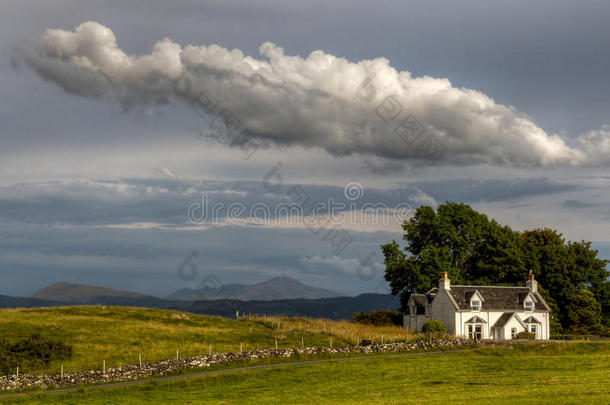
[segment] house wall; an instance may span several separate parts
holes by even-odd
[[[491,329],[504,312],[514,312],[512,311],[494,311],[482,310],[478,312],[466,311],[459,311],[455,313],[454,320],[456,327],[455,336],[468,337],[468,330],[465,322],[474,316],[478,316],[487,322],[482,327],[483,339],[491,338]],[[549,339],[549,314],[545,312],[535,312],[515,311],[516,315],[522,320],[532,315],[540,321],[543,325],[539,325],[536,339]],[[517,333],[525,330],[520,323],[513,318],[502,329],[502,336],[494,338],[503,339],[511,339],[510,327],[517,327]]]
[[[511,334],[511,330],[513,327],[516,328],[516,333],[519,333],[524,331],[525,330],[521,324],[513,317],[505,324],[505,325],[502,329],[502,339],[510,339],[512,338]],[[518,314],[516,315],[520,317],[519,318],[523,320],[524,318],[522,315]]]
[[[455,320],[457,327],[457,336],[468,337],[468,327],[466,322],[473,317],[477,316],[485,321],[482,328],[482,338],[487,339],[491,337],[491,328],[503,313],[503,311],[496,311],[482,310],[477,312],[469,311],[460,311],[455,314]]]
[[[448,295],[447,290],[439,290],[436,296],[432,302],[430,311],[431,319],[437,319],[444,323],[448,330],[448,333],[455,334],[456,323],[454,314],[456,310],[454,305]]]
[[[408,329],[414,330],[420,332],[424,323],[431,319],[429,315],[404,315],[403,322],[404,327]]]

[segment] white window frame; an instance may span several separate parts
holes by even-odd
[[[533,312],[534,308],[534,303],[533,301],[528,299],[524,303],[524,307],[526,312]],[[527,305],[530,304],[529,306]]]
[[[468,337],[469,339],[473,339],[482,340],[483,338],[484,329],[482,324],[477,324],[475,324],[471,323],[467,324]],[[479,331],[477,331],[477,328],[479,328]]]
[[[479,299],[473,299],[475,300],[471,300],[471,308],[472,312],[480,312],[481,308],[481,300]],[[474,304],[477,303],[479,304]]]
[[[511,330],[511,339],[516,339],[517,332],[517,328],[516,327],[512,327]]]
[[[534,334],[537,335],[537,325],[535,324],[530,324],[528,330],[529,328],[529,332]]]

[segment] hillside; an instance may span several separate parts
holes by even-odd
[[[343,295],[336,292],[310,286],[289,277],[276,277],[269,280],[259,283],[251,285],[239,284],[235,283],[223,285],[216,288],[208,286],[205,286],[200,289],[194,289],[184,288],[176,291],[168,296],[167,299],[174,300],[187,300],[191,301],[201,299],[218,299],[227,298],[245,301],[252,300],[267,300],[300,299],[313,299],[335,297]]]
[[[376,309],[397,309],[400,301],[395,296],[383,294],[362,294],[356,297],[335,297],[310,300],[303,299],[265,301],[244,301],[227,299],[219,300],[203,300],[193,302],[190,311],[197,313],[202,313],[223,316],[233,316],[237,310],[243,313],[266,314],[292,316],[302,316],[318,318],[341,319],[352,319],[353,312],[366,312]]]
[[[54,301],[36,298],[18,297],[14,297],[10,296],[0,295],[0,308],[15,308],[19,307],[23,308],[34,307],[43,307],[65,305],[64,303],[58,301]]]
[[[336,322],[322,319],[293,319],[274,317],[233,319],[165,310],[139,308],[103,306],[75,306],[69,307],[14,309],[0,309],[0,336],[10,342],[35,334],[62,339],[73,348],[73,357],[62,362],[65,371],[99,369],[104,359],[108,368],[130,364],[136,364],[140,353],[144,362],[149,362],[175,358],[178,349],[181,357],[193,356],[208,353],[211,347],[213,352],[235,352],[240,350],[240,344],[244,350],[274,348],[276,339],[279,348],[300,346],[302,338],[305,344],[313,346],[328,345],[331,336],[335,346],[339,346],[357,343],[358,339],[385,336],[385,342],[404,340],[406,331],[398,327],[374,327],[343,321]],[[60,364],[54,361],[48,369],[21,370],[28,373],[47,371],[58,372]]]
[[[278,315],[300,316],[335,319],[346,319],[351,320],[354,312],[366,312],[376,309],[395,309],[399,307],[398,297],[382,294],[363,294],[355,297],[339,297],[316,299],[309,300],[305,299],[266,301],[244,301],[232,299],[222,299],[187,301],[171,301],[149,296],[134,297],[130,296],[99,296],[91,297],[81,304],[98,305],[111,305],[179,310],[195,313],[229,317],[233,317],[237,311],[244,313]],[[36,298],[31,298],[0,296],[0,308],[15,308],[68,306],[74,303],[47,300]]]

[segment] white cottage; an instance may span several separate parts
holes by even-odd
[[[404,328],[420,331],[424,323],[432,319],[438,319],[446,325],[449,333],[458,336],[476,339],[513,339],[519,332],[526,331],[536,334],[536,339],[549,339],[550,331],[549,327],[550,309],[537,290],[537,282],[531,273],[525,287],[458,285],[451,285],[445,271],[437,288],[433,288],[425,294],[411,294],[408,303],[408,311],[404,315]]]

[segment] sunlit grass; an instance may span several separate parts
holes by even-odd
[[[6,400],[5,403],[52,404],[156,404],[179,403],[242,404],[434,404],[464,403],[525,404],[610,404],[610,342],[554,343],[544,342],[496,347],[485,347],[470,351],[452,352],[440,355],[427,355],[381,358],[303,365],[294,367],[240,372],[194,379],[106,390],[47,395],[31,394],[25,397]]]
[[[57,373],[63,364],[65,372],[100,369],[104,359],[108,368],[138,363],[138,355],[142,356],[143,363],[175,358],[177,349],[180,357],[185,357],[208,354],[211,346],[212,352],[238,352],[240,348],[244,350],[282,348],[308,346],[331,346],[338,347],[356,344],[365,339],[386,343],[413,339],[414,335],[399,327],[377,327],[357,324],[352,322],[320,319],[255,316],[243,317],[237,320],[213,316],[198,315],[166,310],[105,306],[77,306],[27,309],[0,309],[0,334],[9,339],[16,339],[35,332],[65,338],[66,342],[73,346],[73,358],[51,363],[49,367],[22,371],[26,373],[50,372]]]
[[[370,340],[376,343],[389,343],[410,341],[419,336],[399,326],[376,326],[368,325],[352,322],[345,320],[335,321],[327,319],[296,317],[262,316],[252,316],[244,319],[252,320],[266,325],[273,328],[280,333],[283,331],[292,332],[303,332],[317,334],[324,334],[337,339],[339,344],[358,344],[364,339]]]

